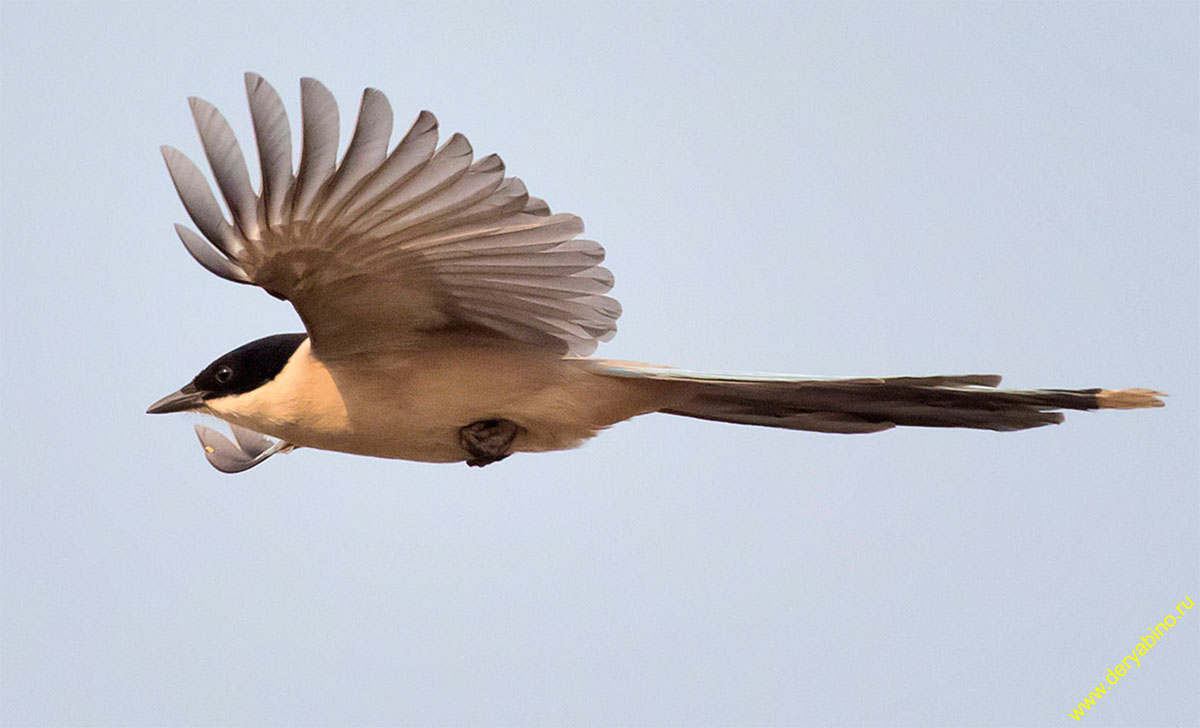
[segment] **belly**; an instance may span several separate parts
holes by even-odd
[[[413,421],[398,416],[377,421],[376,427],[338,431],[318,430],[301,427],[281,427],[276,436],[300,446],[366,456],[436,463],[462,462],[468,456],[459,446],[457,440],[457,428],[439,422]]]

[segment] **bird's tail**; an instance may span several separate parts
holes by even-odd
[[[997,375],[967,375],[834,379],[774,375],[712,374],[622,362],[597,362],[603,375],[672,382],[671,404],[657,411],[715,421],[834,433],[872,433],[899,426],[952,427],[1010,431],[1061,423],[1065,417],[1059,410],[1131,409],[1163,406],[1162,393],[1147,389],[1005,390],[996,388],[1002,378]]]

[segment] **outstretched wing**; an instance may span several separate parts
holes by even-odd
[[[227,219],[202,173],[185,155],[170,146],[162,149],[170,175],[187,211],[201,234],[177,224],[177,233],[192,256],[211,272],[236,282],[256,285],[293,304],[310,334],[316,355],[328,358],[412,345],[426,335],[449,331],[501,337],[575,355],[585,355],[613,336],[621,306],[606,294],[613,285],[612,273],[600,265],[605,250],[595,241],[578,239],[584,228],[581,218],[570,214],[552,214],[544,201],[530,196],[520,179],[505,177],[504,163],[494,154],[474,161],[467,138],[455,133],[438,148],[436,118],[424,110],[389,154],[393,112],[385,96],[374,88],[364,91],[356,129],[341,162],[337,163],[339,116],[332,94],[315,79],[301,79],[302,147],[298,169],[293,173],[290,127],[279,95],[262,77],[247,73],[246,84],[262,173],[261,192],[254,193],[244,158],[229,124],[211,104],[193,97],[191,107],[213,175],[233,220]]]

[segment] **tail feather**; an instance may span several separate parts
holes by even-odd
[[[1097,394],[1098,406],[1103,409],[1132,409],[1164,406],[1164,404],[1158,397],[1167,395],[1158,391],[1140,388],[1121,390],[1102,390]]]
[[[671,404],[658,410],[665,413],[717,421],[832,433],[870,433],[898,426],[949,427],[1010,431],[1061,423],[1065,417],[1059,410],[1125,409],[1164,406],[1157,391],[1141,389],[1119,390],[1086,389],[998,390],[999,375],[957,375],[922,377],[826,379],[772,375],[711,374],[619,362],[603,362],[601,371],[607,375],[670,382],[675,389]]]

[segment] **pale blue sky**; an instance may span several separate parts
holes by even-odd
[[[1058,725],[1152,625],[1187,595],[1200,600],[1200,292],[1197,4],[227,4],[0,3],[2,227],[0,718],[4,725]],[[600,355],[705,368],[839,375],[999,372],[1015,387],[1149,386],[1171,393],[1165,410],[1071,414],[1063,426],[1012,434],[914,430],[850,437],[738,427],[657,415],[621,425],[575,452],[516,457],[481,471],[300,450],[234,478],[206,465],[187,416],[147,417],[142,410],[231,347],[300,325],[285,303],[209,275],[188,257],[170,226],[185,219],[157,150],[165,142],[201,158],[185,97],[197,94],[221,107],[244,143],[251,138],[241,75],[248,69],[265,75],[297,118],[298,77],[317,76],[337,95],[348,130],[364,85],[389,95],[401,126],[426,107],[485,154],[494,151],[555,209],[579,213],[608,250],[625,316]],[[1082,721],[1083,725],[1194,725],[1200,722],[1200,609],[1183,619]]]

